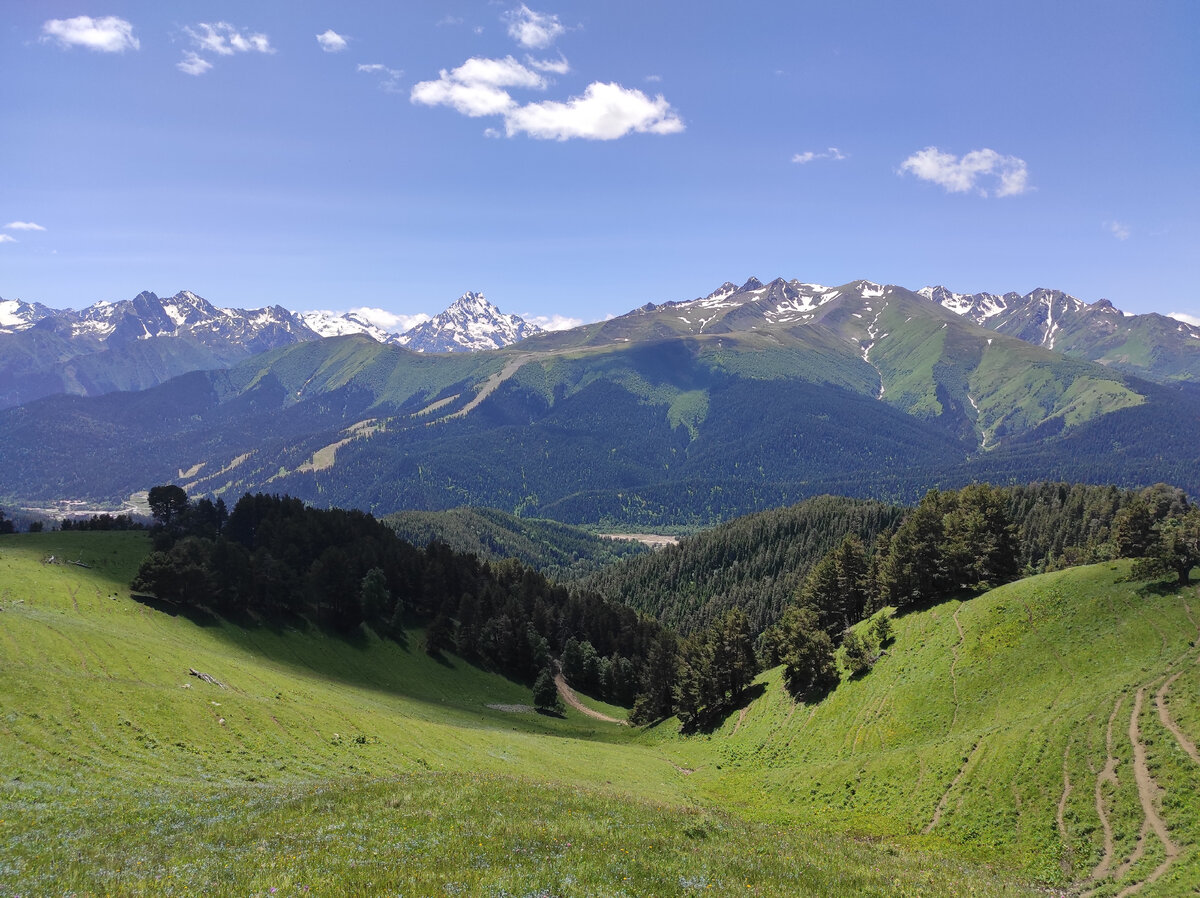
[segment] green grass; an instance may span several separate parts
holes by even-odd
[[[1122,701],[1113,729],[1118,784],[1101,786],[1116,841],[1114,867],[1134,850],[1143,815],[1133,775],[1129,719],[1137,689],[1149,688],[1139,724],[1151,771],[1163,792],[1162,813],[1182,852],[1165,877],[1139,894],[1175,895],[1200,883],[1200,767],[1189,759],[1157,718],[1152,695],[1168,674],[1183,671],[1168,697],[1171,714],[1194,742],[1200,734],[1197,628],[1187,602],[1195,599],[1195,589],[1158,591],[1123,581],[1127,565],[1100,565],[1045,575],[1009,585],[964,602],[954,601],[898,618],[895,641],[867,676],[846,682],[819,704],[793,706],[778,685],[779,671],[768,672],[764,696],[706,740],[719,760],[696,775],[711,799],[762,819],[799,821],[831,831],[860,830],[901,839],[935,839],[977,860],[1011,863],[1042,881],[1057,885],[1084,882],[1102,858],[1103,833],[1095,805],[1096,780],[1106,761],[1105,732],[1115,702]],[[1146,854],[1117,881],[1102,881],[1097,895],[1111,895],[1149,875],[1164,857],[1152,833]],[[1058,807],[1067,783],[1071,785],[1063,806],[1063,837],[1058,826]],[[954,620],[955,611],[964,632],[961,641]]]
[[[1012,874],[956,859],[947,851],[732,812],[699,786],[703,767],[720,755],[700,740],[680,739],[671,723],[646,731],[604,724],[570,710],[562,719],[487,707],[529,703],[529,690],[451,659],[445,666],[426,658],[414,633],[407,648],[366,635],[349,641],[312,631],[233,626],[220,620],[174,616],[128,598],[127,585],[148,543],[141,534],[53,533],[0,539],[0,894],[259,894],[550,895],[1025,895]],[[188,675],[191,668],[212,675],[224,688]],[[48,554],[90,566],[42,563]]]
[[[711,733],[681,738],[674,720],[643,730],[604,724],[569,709],[562,719],[489,706],[528,705],[529,690],[453,659],[442,665],[424,656],[419,632],[404,647],[366,633],[340,640],[310,628],[240,627],[216,619],[173,615],[130,599],[126,586],[148,544],[141,533],[57,533],[0,538],[0,896],[39,894],[525,895],[1027,895],[1022,880],[1107,898],[1148,879],[1167,857],[1152,831],[1137,854],[1144,816],[1135,780],[1129,716],[1142,689],[1137,728],[1147,768],[1161,792],[1155,800],[1179,854],[1139,896],[1189,895],[1200,883],[1200,769],[1160,720],[1154,697],[1168,677],[1178,674],[1164,700],[1171,719],[1194,743],[1200,740],[1200,672],[1195,589],[1157,589],[1125,581],[1126,564],[1105,564],[1049,574],[898,617],[895,639],[868,675],[844,682],[820,702],[793,704],[774,669],[760,678],[762,693]],[[1089,880],[1105,852],[1097,789],[1114,841],[1108,875]],[[1103,778],[1110,716],[1116,782]],[[188,675],[193,668],[221,681],[223,688]],[[588,705],[618,716],[621,711],[586,698]]]

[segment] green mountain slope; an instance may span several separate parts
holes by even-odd
[[[964,602],[952,601],[896,619],[896,637],[870,673],[843,683],[821,702],[794,704],[783,690],[776,670],[765,676],[766,693],[710,737],[701,737],[717,762],[696,774],[697,783],[715,798],[765,816],[782,815],[822,828],[925,835],[970,849],[977,857],[1013,861],[1044,881],[1107,897],[1144,882],[1140,895],[1183,895],[1200,886],[1200,761],[1192,754],[1200,732],[1200,657],[1196,589],[1158,590],[1123,581],[1127,566],[1114,563],[1031,577]]]
[[[119,498],[161,482],[176,481],[193,493],[287,492],[313,502],[387,511],[481,505],[575,523],[651,526],[703,524],[829,492],[893,500],[914,498],[931,485],[957,485],[976,478],[1102,480],[1133,486],[1166,480],[1200,491],[1196,470],[1200,397],[1193,387],[1159,387],[986,330],[907,290],[858,282],[810,296],[815,288],[780,281],[729,289],[694,303],[666,304],[572,331],[536,336],[508,349],[487,353],[427,355],[378,344],[364,337],[331,338],[277,350],[221,372],[194,373],[147,391],[89,399],[54,397],[0,413],[0,496],[8,499]]]
[[[749,820],[699,797],[688,772],[705,764],[701,743],[679,740],[664,728],[645,732],[598,722],[570,708],[562,720],[521,711],[529,691],[452,659],[446,666],[368,634],[348,642],[293,628],[239,627],[200,615],[190,619],[128,599],[126,585],[147,545],[141,533],[54,533],[0,539],[0,756],[5,786],[0,799],[0,889],[9,894],[369,894],[595,894],[836,895],[953,894],[965,887],[982,896],[1034,894],[937,847],[928,850]]]

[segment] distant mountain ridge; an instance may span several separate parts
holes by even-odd
[[[0,300],[0,409],[58,393],[97,395],[115,391],[144,389],[191,371],[228,367],[252,356],[279,347],[334,336],[362,333],[381,343],[400,345],[419,352],[453,352],[500,348],[541,330],[515,315],[505,315],[479,293],[467,293],[432,321],[398,334],[382,329],[358,313],[292,312],[278,305],[250,310],[219,307],[187,290],[165,299],[147,291],[125,301],[96,303],[82,310],[58,310],[18,300]]]
[[[642,307],[611,320],[528,337],[516,345],[487,352],[419,353],[356,333],[280,347],[223,370],[197,371],[146,391],[88,398],[58,396],[0,412],[0,497],[120,499],[151,484],[175,481],[195,494],[230,495],[263,490],[381,513],[485,504],[512,514],[607,526],[698,525],[828,492],[892,501],[914,499],[932,485],[949,487],[978,480],[1017,484],[1036,478],[1142,486],[1162,480],[1200,494],[1200,385],[1159,384],[983,327],[961,313],[905,288],[860,281],[831,287],[779,279],[766,284],[752,278],[740,287],[727,283],[703,298]]]

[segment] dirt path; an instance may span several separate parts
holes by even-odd
[[[1169,689],[1182,674],[1176,673],[1168,679],[1158,691],[1155,697],[1155,702],[1159,718],[1164,727],[1172,733],[1180,746],[1195,763],[1200,764],[1200,755],[1195,744],[1186,736],[1170,716],[1166,706],[1166,695]]]
[[[744,722],[748,709],[747,707],[743,707],[740,711],[736,724],[731,736],[736,734]]]
[[[1103,830],[1103,856],[1091,874],[1090,879],[1097,880],[1107,875],[1112,866],[1115,848],[1112,825],[1104,806],[1103,783],[1111,783],[1115,791],[1118,785],[1116,773],[1118,761],[1114,755],[1113,736],[1113,726],[1123,700],[1124,696],[1118,696],[1109,719],[1106,734],[1106,761],[1104,769],[1097,777],[1095,788],[1095,805]]]
[[[957,629],[959,638],[958,643],[952,648],[953,658],[950,670],[954,707],[953,717],[949,730],[953,729],[957,721],[959,706],[957,687],[956,669],[959,658],[959,651],[965,641],[965,634],[958,616],[965,602],[960,604],[951,617]]]
[[[1147,822],[1163,846],[1165,858],[1145,879],[1132,884],[1119,892],[1116,898],[1123,898],[1154,882],[1164,874],[1180,853],[1180,849],[1171,839],[1165,822],[1160,815],[1156,800],[1160,799],[1162,791],[1154,781],[1150,773],[1147,761],[1146,747],[1140,736],[1139,719],[1147,687],[1141,687],[1136,694],[1131,715],[1128,735],[1134,750],[1134,771],[1140,800]]]
[[[1062,769],[1063,779],[1063,789],[1057,809],[1056,822],[1063,843],[1064,849],[1061,865],[1064,875],[1069,877],[1072,867],[1071,856],[1072,852],[1069,834],[1065,821],[1065,813],[1072,786],[1070,780],[1068,763],[1069,759],[1070,741],[1064,748]]]
[[[922,834],[929,834],[940,821],[951,795],[965,775],[982,744],[982,740],[975,744],[939,801],[933,817],[928,825],[922,830]]]
[[[554,680],[559,694],[565,703],[588,716],[606,722],[628,726],[628,721],[617,719],[590,708],[582,703],[568,684],[560,671],[555,669]]]

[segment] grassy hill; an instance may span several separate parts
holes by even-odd
[[[693,777],[706,796],[762,819],[797,821],[831,831],[862,830],[911,840],[921,835],[966,849],[976,859],[1006,859],[1043,881],[1097,896],[1124,895],[1129,887],[1146,882],[1139,895],[1189,895],[1200,883],[1200,764],[1195,747],[1200,735],[1200,609],[1195,588],[1162,590],[1124,581],[1125,563],[1089,566],[1030,578],[964,601],[952,601],[898,618],[895,639],[869,674],[844,683],[818,704],[793,704],[779,685],[779,670],[766,674],[764,695],[704,740],[716,757]]]
[[[1200,739],[1200,604],[1193,589],[1163,591],[1124,581],[1125,565],[1100,565],[1049,574],[898,617],[895,638],[872,671],[811,704],[791,702],[773,670],[761,677],[752,701],[712,733],[682,738],[671,721],[645,731],[603,724],[570,710],[560,719],[524,712],[528,690],[457,661],[438,665],[419,650],[361,635],[344,641],[310,630],[235,625],[205,616],[183,617],[128,598],[127,584],[147,543],[137,533],[53,533],[0,539],[0,895],[31,894],[316,894],[645,895],[1025,895],[1022,879],[1106,898],[1145,882],[1138,895],[1187,895],[1200,884],[1200,765],[1189,753]]]
[[[710,764],[712,753],[702,742],[679,739],[668,725],[645,732],[599,723],[570,709],[562,720],[514,709],[530,701],[528,690],[454,660],[441,666],[418,650],[374,639],[336,640],[315,631],[236,626],[204,616],[184,617],[129,599],[127,584],[148,545],[137,533],[54,533],[3,538],[0,552],[0,894],[193,894],[638,895],[897,895],[956,894],[965,887],[985,896],[1031,893],[938,847],[904,847],[729,813],[694,787],[689,771]],[[188,674],[194,668],[222,685]]]

